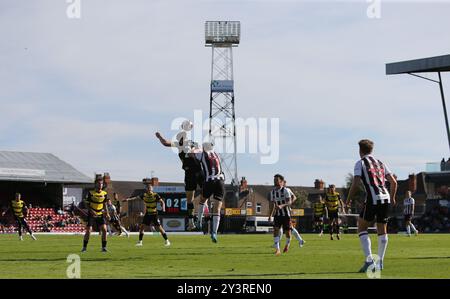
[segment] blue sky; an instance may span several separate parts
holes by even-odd
[[[91,177],[94,172],[109,171],[114,179],[139,180],[153,171],[162,181],[181,181],[183,177],[178,158],[158,143],[152,134],[157,130],[170,137],[176,132],[170,130],[171,121],[178,117],[193,118],[193,109],[202,109],[207,115],[209,104],[210,49],[204,47],[204,20],[240,20],[242,28],[241,44],[234,52],[234,64],[237,117],[280,118],[280,161],[273,165],[260,165],[258,155],[241,154],[238,158],[240,176],[246,176],[250,183],[268,183],[276,172],[284,173],[291,185],[311,185],[316,178],[341,185],[357,159],[357,141],[362,138],[372,138],[376,144],[375,152],[400,178],[424,170],[426,162],[437,161],[449,154],[439,93],[437,85],[408,76],[385,76],[384,69],[386,62],[449,54],[450,41],[443,32],[450,27],[449,1],[382,1],[381,19],[368,19],[366,12],[369,4],[364,1],[158,1],[82,0],[82,18],[77,20],[67,18],[65,1],[40,0],[34,1],[2,0],[0,4],[0,101],[2,114],[0,118],[0,150],[52,152]],[[450,75],[444,74],[446,93],[450,82]]]

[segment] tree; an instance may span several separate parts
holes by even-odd
[[[302,190],[299,191],[295,190],[293,192],[294,194],[297,198],[297,200],[293,203],[292,208],[298,209],[301,208],[307,208],[311,207],[311,203],[308,200],[308,194],[306,191]]]

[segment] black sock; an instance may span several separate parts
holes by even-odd
[[[102,239],[102,248],[106,248],[107,242],[108,241],[103,241]]]
[[[139,241],[142,241],[144,234],[145,233],[139,233]]]
[[[88,243],[88,240],[83,240],[83,247],[86,248]]]
[[[336,234],[339,234],[340,233],[340,229],[339,225],[336,225]]]
[[[187,206],[188,212],[188,216],[189,218],[193,218],[194,216],[194,204],[192,203],[188,203]]]
[[[167,240],[167,235],[168,234],[164,233],[162,235],[165,240]]]

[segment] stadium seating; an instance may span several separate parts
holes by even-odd
[[[69,214],[65,213],[62,215],[57,214],[52,208],[30,208],[28,212],[26,219],[31,229],[35,232],[44,232],[43,226],[46,221],[41,218],[46,218],[51,215],[51,220],[47,221],[54,226],[49,228],[50,232],[80,233],[84,231],[84,226],[81,224],[67,224],[63,227],[57,227],[56,224],[61,221],[70,218]]]

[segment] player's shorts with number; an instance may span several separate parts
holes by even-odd
[[[328,214],[328,219],[338,219],[339,215],[337,210],[335,211],[329,211]]]
[[[291,226],[291,218],[288,216],[275,216],[274,219],[274,227],[278,228],[282,227],[284,231],[287,231]]]
[[[388,216],[389,204],[387,203],[379,203],[374,205],[371,201],[367,201],[369,202],[366,202],[363,209],[360,214],[360,217],[366,221],[371,222],[375,221],[375,219],[377,223],[387,223],[388,221]]]
[[[93,227],[95,223],[98,226],[104,225],[106,223],[105,218],[103,214],[98,216],[94,216],[90,214],[89,213],[87,224],[88,222],[87,226]]]
[[[412,214],[407,214],[405,215],[404,216],[404,220],[407,221],[411,221],[412,219]]]
[[[143,220],[142,224],[147,225],[147,226],[154,225],[155,227],[159,227],[161,225],[157,214],[145,214]]]

